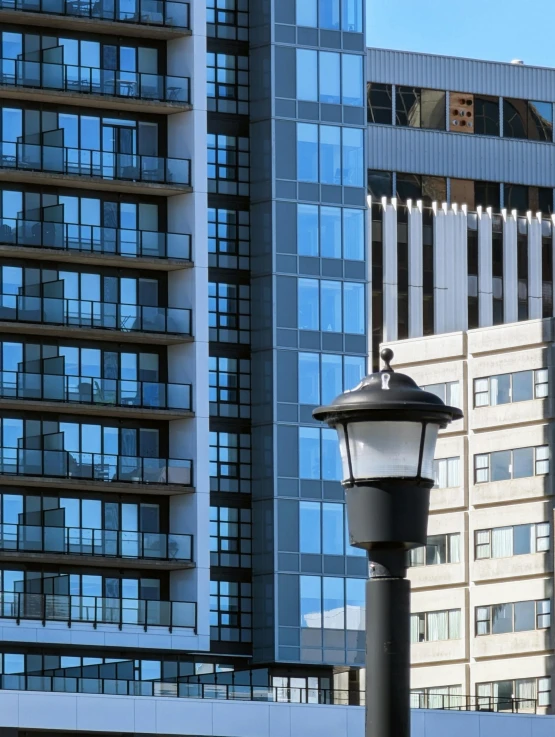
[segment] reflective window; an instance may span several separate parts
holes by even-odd
[[[297,80],[297,99],[309,101],[318,101],[318,52],[314,50],[302,49],[296,49],[297,59],[297,66],[296,70]]]
[[[210,634],[211,640],[230,642],[252,642],[252,597],[251,584],[225,581],[212,581],[210,583]]]
[[[300,181],[318,182],[318,126],[314,124],[297,123],[297,176]]]
[[[299,477],[303,479],[320,479],[339,482],[342,478],[342,468],[336,431],[328,428],[321,428],[299,427]]]
[[[480,530],[475,531],[475,560],[510,557],[516,555],[530,554],[538,552],[547,552],[550,548],[550,522],[528,524]]]
[[[340,26],[340,0],[319,0],[319,24],[320,28],[328,29],[339,30]]]
[[[377,170],[368,170],[367,179],[367,186],[368,194],[372,196],[373,204],[376,200],[380,202],[383,196],[389,198],[393,196],[393,179],[392,172],[381,171]],[[381,218],[378,225],[381,229]]]
[[[246,359],[210,356],[209,361],[209,390],[210,414],[221,417],[248,418],[250,414],[251,391],[250,360]]]
[[[212,432],[209,433],[209,446],[210,491],[250,493],[251,489],[251,439],[249,434],[243,433]]]
[[[442,489],[447,488],[457,487],[461,485],[460,472],[460,457],[454,457],[434,460],[434,488]]]
[[[342,183],[341,160],[341,128],[332,126],[320,126],[320,183],[340,185]],[[348,129],[343,129],[344,133]]]
[[[327,184],[350,186],[363,186],[364,153],[363,130],[353,128],[297,123],[297,178],[302,181],[315,182],[320,181]]]
[[[214,267],[246,270],[250,268],[249,248],[250,236],[250,217],[249,212],[219,208],[208,208],[208,252],[209,266]]]
[[[361,631],[365,629],[365,612],[364,579],[347,579],[336,577],[300,576],[301,628],[345,629]]]
[[[446,130],[446,93],[442,91],[397,86],[396,91],[396,124],[400,126],[441,130]]]
[[[499,98],[482,95],[474,95],[474,130],[476,134],[495,136],[500,136],[500,113]]]
[[[249,109],[248,101],[249,91],[248,57],[214,53],[208,52],[207,57],[207,100],[208,110],[226,113],[248,115]]]
[[[321,330],[325,332],[341,332],[364,335],[365,322],[365,285],[361,283],[333,281],[310,279],[298,279],[298,327],[303,330]]]
[[[210,193],[249,196],[249,138],[213,134],[209,132],[207,149],[208,169],[208,189]]]
[[[454,533],[452,534],[447,534],[428,536],[426,546],[417,548],[410,551],[410,566],[422,566],[439,565],[451,563],[459,563],[461,550],[461,537],[460,533]]]
[[[300,541],[300,553],[321,554],[321,539],[322,535],[321,528],[321,504],[317,502],[309,502],[301,501],[299,507]]]
[[[458,382],[450,382],[431,385],[424,385],[420,388],[437,396],[447,405],[456,407],[460,406],[460,383]]]
[[[359,55],[345,54],[341,54],[342,70],[342,104],[345,105],[362,107],[364,103],[363,94],[363,61],[364,57]]]
[[[549,473],[549,447],[547,446],[529,447],[512,450],[499,451],[486,454],[478,454],[474,456],[475,480],[476,484],[542,475]]]
[[[212,566],[250,568],[252,563],[251,558],[252,537],[251,518],[251,509],[241,509],[230,507],[210,507],[210,560]]]
[[[248,0],[206,0],[206,12],[207,34],[210,37],[214,37],[225,39],[244,41],[248,41],[248,28],[249,24],[248,11]]]
[[[527,401],[539,398],[544,400],[548,395],[549,380],[547,368],[533,371],[526,371],[481,378],[474,380],[474,407],[494,406],[514,402]]]
[[[299,352],[299,403],[316,406],[322,403],[327,404],[344,391],[353,388],[359,384],[366,372],[366,359],[362,356],[353,356],[323,353],[325,354]]]
[[[319,305],[319,284],[318,280],[310,279],[298,279],[298,323],[299,329],[306,330],[320,330]]]
[[[339,104],[341,100],[341,75],[340,71],[341,65],[341,54],[334,52],[322,52],[319,52],[319,76],[320,102],[334,104]]]
[[[368,123],[376,123],[390,125],[393,123],[392,116],[392,86],[378,83],[367,82],[367,119]]]
[[[350,260],[364,260],[364,211],[345,208],[298,204],[297,209],[297,248],[299,255],[308,256],[320,256],[326,258],[344,258]]]
[[[209,335],[211,341],[227,343],[250,343],[250,286],[243,284],[209,283]]]
[[[410,628],[411,644],[426,642],[461,639],[461,609],[454,609],[452,610],[446,610],[411,614]]]
[[[296,24],[300,26],[314,27],[318,27],[318,9],[317,0],[297,0],[296,7]]]
[[[550,599],[536,601],[527,601],[476,607],[475,610],[476,636],[507,633],[550,628]]]
[[[504,137],[545,141],[553,141],[553,103],[530,101],[511,98],[503,98],[503,131]]]
[[[342,17],[342,30],[347,31],[361,33],[363,30],[362,26],[363,22],[363,0],[342,0],[342,6],[343,10]]]

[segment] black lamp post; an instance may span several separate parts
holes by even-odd
[[[357,387],[340,395],[329,406],[317,408],[312,415],[338,430],[351,544],[369,552],[370,574],[366,590],[366,737],[410,737],[410,582],[406,579],[407,551],[426,544],[430,489],[433,485],[433,458],[439,429],[462,417],[461,409],[446,406],[440,398],[419,388],[410,377],[393,371],[390,364],[394,354],[389,348],[380,352],[386,368],[367,377]]]

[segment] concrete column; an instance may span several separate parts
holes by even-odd
[[[423,336],[423,234],[422,201],[418,200],[414,208],[410,199],[407,203],[409,212],[408,219],[408,253],[409,265],[408,278],[409,282],[408,295],[409,325],[409,338],[415,338]]]
[[[382,240],[383,254],[383,297],[384,317],[383,342],[389,342],[397,340],[398,336],[398,270],[397,247],[397,201],[394,197],[388,205],[387,199],[383,197],[383,236]]]
[[[487,327],[493,325],[492,247],[492,209],[488,208],[484,211],[481,206],[477,208],[478,220],[478,291],[479,327]]]
[[[515,209],[509,214],[505,208],[502,212],[504,222],[503,235],[503,293],[504,323],[518,322],[518,281],[517,258],[517,212]]]
[[[467,209],[466,204],[459,209],[458,205],[454,204],[449,216],[453,221],[453,267],[449,273],[451,282],[450,287],[453,291],[453,302],[454,306],[452,331],[468,330],[468,242]]]
[[[541,226],[541,213],[532,214],[532,212],[527,212],[528,228],[528,315],[529,319],[541,319],[542,315],[542,249]]]
[[[367,373],[371,373],[373,364],[372,345],[372,331],[373,327],[372,318],[372,299],[373,299],[372,284],[372,196],[367,196],[366,229],[367,289],[367,322],[368,346]]]

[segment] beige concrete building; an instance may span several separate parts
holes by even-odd
[[[428,547],[412,552],[409,573],[412,584],[412,684],[414,705],[439,706],[444,700],[454,706],[467,696],[487,709],[490,699],[494,708],[552,712],[553,650],[551,619],[553,592],[553,480],[550,471],[550,449],[553,443],[553,382],[555,329],[552,319],[537,320],[388,343],[395,353],[394,368],[410,374],[418,384],[463,408],[465,417],[440,433],[436,455],[436,488],[432,489]]]

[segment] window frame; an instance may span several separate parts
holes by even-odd
[[[517,448],[494,451],[487,453],[474,454],[474,485],[480,485],[488,483],[500,483],[504,481],[512,481],[524,478],[534,478],[537,476],[544,476],[550,474],[550,467],[549,444],[538,446],[525,446],[521,448]],[[533,458],[532,463],[534,474],[527,476],[514,476],[514,452],[527,450],[532,448],[533,454]],[[492,455],[510,453],[509,470],[509,477],[506,479],[500,479],[492,480]],[[538,468],[539,464],[545,464],[547,469],[538,472]],[[488,478],[480,479],[483,476]],[[538,459],[538,452],[540,456]]]

